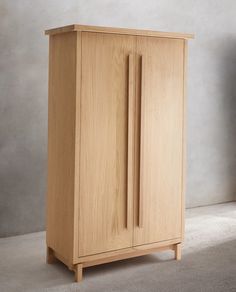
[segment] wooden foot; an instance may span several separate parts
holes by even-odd
[[[175,259],[177,260],[181,260],[181,244],[179,243],[180,244],[176,244],[174,249],[175,253]]]
[[[49,264],[53,264],[56,260],[55,256],[54,255],[53,250],[49,247],[47,247],[47,249],[46,262]]]
[[[75,267],[75,281],[78,282],[82,281],[82,275],[83,265],[81,264],[77,264]]]

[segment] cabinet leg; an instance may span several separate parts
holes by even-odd
[[[82,275],[83,265],[81,264],[77,264],[75,267],[75,281],[78,282],[82,281]]]
[[[176,244],[174,249],[175,253],[175,259],[177,260],[181,260],[181,244],[179,243],[180,244]]]
[[[56,260],[55,256],[54,255],[53,250],[49,247],[47,247],[46,260],[47,263],[50,264],[54,263]]]

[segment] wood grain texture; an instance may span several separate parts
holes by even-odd
[[[82,62],[81,58],[82,52],[82,33],[77,31],[76,48],[76,97],[75,108],[76,112],[75,117],[75,155],[74,168],[75,166],[74,175],[74,207],[73,212],[74,210],[73,231],[74,235],[73,242],[73,264],[77,261],[78,256],[78,252],[79,232],[78,233],[79,227],[79,203],[80,189],[79,191],[80,185],[80,149],[81,127],[81,84],[82,78],[81,74],[82,66]]]
[[[145,62],[146,56],[140,55],[140,104],[139,102],[140,108],[139,107],[140,113],[140,125],[139,123],[140,138],[138,142],[140,148],[139,155],[138,160],[139,158],[139,177],[138,181],[139,185],[138,194],[138,226],[143,229],[143,207],[144,209],[143,203],[144,203],[143,199],[144,195],[147,196],[144,194],[143,185],[143,179],[144,171],[145,171],[143,167],[144,151],[144,143],[146,143],[146,141],[144,141],[143,133],[145,128],[145,118],[144,120],[145,106],[146,103],[145,98],[145,80],[146,76],[145,67]]]
[[[85,25],[73,24],[67,26],[50,29],[45,31],[45,35],[59,34],[67,32],[76,31],[87,32],[108,33],[114,34],[118,34],[138,36],[147,36],[160,37],[171,38],[190,39],[194,37],[194,35],[192,34],[183,33],[171,32],[164,32],[149,30],[134,29],[124,28],[104,27],[98,26],[91,26]]]
[[[104,263],[112,261],[115,261],[131,257],[134,257],[159,251],[171,249],[171,250],[175,250],[175,245],[179,243],[181,239],[179,237],[178,239],[174,239],[166,241],[159,242],[151,244],[147,244],[123,249],[97,254],[89,256],[79,257],[78,261],[79,263],[83,263],[83,266],[86,267]]]
[[[141,88],[138,92],[141,96],[140,104],[141,108],[140,119],[141,119],[140,156],[140,191],[142,214],[143,218],[142,227],[137,227],[138,223],[136,220],[134,235],[134,245],[138,245],[176,238],[181,236],[182,196],[183,122],[183,52],[184,40],[170,40],[158,38],[137,37],[137,52],[142,58]],[[139,198],[137,193],[135,199],[135,220],[139,219],[137,213],[140,209],[138,206]]]
[[[82,69],[81,118],[80,178],[79,229],[79,256],[83,256],[132,246],[133,208],[130,204],[127,211],[127,180],[128,114],[128,55],[134,51],[135,37],[94,33],[82,33]],[[127,213],[129,217],[130,229],[126,229]],[[133,201],[131,192],[128,199]],[[132,87],[133,82],[129,82]]]
[[[84,263],[83,264],[84,267],[88,267],[112,262],[130,258],[146,255],[152,253],[154,253],[168,250],[172,250],[174,247],[174,245],[168,245],[166,246],[153,248],[151,249],[146,249],[138,250],[132,249],[131,251],[122,253],[108,257],[104,257],[100,259],[89,261],[88,261]]]
[[[174,246],[175,256],[176,261],[177,260],[181,260],[181,244],[179,244],[181,243],[177,244]]]
[[[174,249],[177,258],[182,257],[180,244],[184,235],[184,204],[186,139],[185,135],[187,43],[185,37],[143,31],[82,26],[69,26],[50,33],[49,75],[48,182],[47,205],[47,233],[48,261],[53,260],[52,256],[60,260],[76,272],[76,280],[82,280],[82,268],[103,263],[141,255],[166,249]],[[76,269],[77,263],[82,264]]]
[[[184,40],[184,45],[183,52],[184,56],[183,63],[184,61],[183,68],[184,66],[183,77],[183,152],[182,157],[183,161],[182,168],[182,218],[181,216],[182,224],[182,232],[181,237],[182,235],[182,241],[184,240],[185,232],[185,203],[186,183],[186,158],[187,160],[186,154],[187,138],[186,140],[187,128],[187,116],[186,118],[187,112],[187,91],[186,93],[187,87],[187,73],[188,53],[188,42]]]
[[[133,201],[134,181],[134,143],[135,143],[134,139],[135,113],[134,109],[135,103],[135,63],[134,54],[129,54],[128,58],[128,65],[129,63],[128,72],[128,111],[127,109],[128,115],[128,133],[127,137],[128,141],[127,140],[128,145],[127,154],[127,206],[127,215],[126,213],[127,221],[127,227],[130,231],[133,226],[133,211],[132,212],[132,214],[129,214],[130,210],[132,210],[133,210]]]
[[[75,281],[77,282],[81,282],[82,280],[83,266],[82,264],[77,264],[75,267]]]
[[[73,256],[74,220],[74,175],[75,153],[75,122],[76,100],[76,33],[73,32],[61,35],[50,36],[49,63],[49,91],[48,114],[48,179],[47,202],[46,237],[48,247],[56,251],[69,261],[72,261]]]

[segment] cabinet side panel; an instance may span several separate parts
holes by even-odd
[[[47,203],[46,237],[47,245],[55,251],[68,262],[72,262],[73,250],[73,244],[74,192],[75,136],[76,84],[76,46],[77,36],[76,32],[72,32],[59,35],[50,36],[49,55],[49,91],[48,114],[48,180]]]
[[[81,124],[80,120],[81,118],[81,73],[82,65],[81,61],[82,49],[82,32],[77,32],[77,37],[76,60],[76,105],[75,138],[75,170],[74,193],[74,219],[73,224],[74,222],[73,231],[74,235],[73,248],[73,264],[78,263],[78,245],[79,237],[78,239],[79,225],[79,200],[80,192],[79,194],[80,180],[80,156]]]
[[[184,42],[184,53],[183,63],[184,61],[183,68],[184,66],[183,75],[183,159],[182,178],[182,240],[184,240],[185,228],[185,204],[186,184],[186,135],[187,130],[186,132],[187,124],[186,126],[187,119],[186,115],[187,103],[187,73],[188,53],[188,42],[186,39]]]

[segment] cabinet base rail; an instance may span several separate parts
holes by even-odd
[[[107,256],[101,253],[99,257],[93,259],[92,257],[84,257],[78,258],[78,263],[74,264],[71,264],[65,259],[57,253],[51,248],[47,246],[47,264],[53,264],[57,260],[62,262],[71,270],[75,272],[75,281],[78,282],[82,281],[83,268],[112,262],[130,258],[141,256],[153,253],[158,252],[169,250],[174,250],[174,255],[176,260],[181,260],[181,242],[178,243],[165,245],[163,246],[153,247],[145,249],[137,249],[134,247],[125,251],[120,250],[120,253],[115,254]]]

